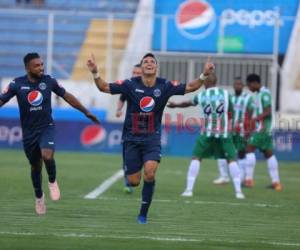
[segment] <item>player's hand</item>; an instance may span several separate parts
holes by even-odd
[[[176,106],[176,104],[174,102],[170,101],[169,101],[167,105],[168,108],[175,108]]]
[[[96,116],[89,112],[86,114],[86,117],[90,119],[92,121],[97,124],[100,124],[100,122]]]
[[[95,58],[93,54],[91,54],[91,55],[87,62],[87,66],[90,72],[94,74],[98,72],[98,66],[97,66]]]
[[[117,118],[121,117],[123,113],[122,114],[122,110],[117,110],[116,112],[116,116]]]
[[[208,75],[214,71],[215,67],[215,65],[211,62],[211,58],[210,55],[207,59],[206,63],[205,64],[203,73],[204,75]]]

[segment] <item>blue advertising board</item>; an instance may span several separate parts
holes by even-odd
[[[87,121],[80,120],[76,121],[56,120],[56,146],[57,150],[90,152],[121,153],[121,147],[122,123],[113,123],[105,122],[100,125],[95,125]],[[162,129],[162,147],[163,155],[178,156],[184,156],[191,157],[191,153],[199,130],[195,129],[172,126]],[[294,161],[300,161],[300,131],[278,131],[274,133],[275,153],[279,160]],[[5,149],[22,149],[22,132],[18,119],[12,118],[0,118],[0,148]]]
[[[248,53],[273,54],[274,27],[276,20],[280,20],[279,37],[279,53],[285,53],[299,4],[299,0],[270,0],[266,1],[256,0],[249,1],[241,0],[226,0],[222,1],[218,0],[166,0],[164,1],[156,0],[155,5],[154,31],[152,43],[152,49],[156,51],[164,50],[169,51],[213,52],[221,51],[221,49],[225,52]],[[224,32],[221,26],[221,19],[224,27]],[[224,34],[224,39],[221,41],[222,33]],[[164,15],[168,18],[163,18]]]

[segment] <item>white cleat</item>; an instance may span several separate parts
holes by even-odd
[[[36,212],[38,215],[42,215],[46,214],[45,196],[43,192],[43,194],[41,198],[36,198],[35,203],[35,208]]]
[[[191,191],[185,190],[181,195],[181,196],[186,197],[192,197],[193,196],[193,192]]]
[[[245,199],[245,195],[241,192],[237,193],[236,192],[235,197],[238,199]]]
[[[213,184],[218,185],[228,184],[230,181],[230,179],[226,177],[220,177],[216,179],[213,181]]]

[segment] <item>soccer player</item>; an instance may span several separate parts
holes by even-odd
[[[246,160],[245,156],[246,152],[247,138],[249,130],[249,119],[252,113],[253,103],[251,95],[243,91],[244,85],[242,81],[241,77],[235,77],[233,85],[234,93],[231,97],[233,105],[232,123],[233,135],[233,141],[236,148],[238,152],[238,163],[240,170],[241,177],[241,181],[243,181],[245,173],[246,165]],[[225,184],[229,182],[227,170],[227,161],[224,159],[218,159],[219,176],[220,177],[213,181],[214,184]]]
[[[121,94],[119,99],[118,101],[116,113],[116,117],[121,117],[123,112],[122,111],[124,104],[126,100],[126,98],[124,94]],[[127,179],[127,177],[124,169],[124,185],[125,183],[124,191],[129,194],[133,192],[133,188],[130,185]],[[136,64],[133,69],[132,72],[132,77],[138,77],[142,75],[141,66],[140,64]],[[123,170],[124,168],[124,163],[123,165]],[[124,155],[124,152],[123,153]]]
[[[272,132],[271,125],[272,127],[272,101],[270,91],[265,87],[261,85],[261,80],[259,75],[255,74],[249,74],[247,77],[247,83],[249,90],[255,94],[254,98],[254,102],[253,119],[251,123],[255,123],[255,130],[250,136],[248,141],[246,158],[247,162],[246,171],[246,175],[244,185],[247,187],[253,187],[254,183],[253,181],[255,164],[256,164],[255,150],[258,149],[263,153],[267,161],[269,174],[271,179],[272,183],[269,187],[277,191],[282,191],[282,186],[280,182],[278,166],[278,162],[276,157],[273,153]]]
[[[56,179],[56,164],[54,158],[55,140],[54,142],[55,126],[51,114],[52,113],[51,104],[51,91],[61,97],[72,106],[79,110],[95,123],[99,123],[98,119],[92,114],[71,94],[67,92],[64,88],[59,85],[55,79],[48,75],[44,75],[44,64],[38,53],[28,53],[24,58],[24,62],[27,73],[26,75],[14,79],[0,96],[0,107],[16,95],[20,112],[20,118],[23,135],[23,144],[25,153],[31,166],[31,178],[35,193],[35,209],[37,214],[41,215],[46,213],[45,196],[42,189],[42,162],[44,162],[48,175],[48,185],[51,199],[55,201],[60,200],[60,191]]]
[[[204,115],[203,129],[201,127],[201,134],[198,136],[196,144],[193,151],[193,156],[188,169],[186,188],[182,195],[182,196],[189,197],[193,196],[193,188],[200,169],[202,159],[211,157],[220,158],[225,158],[228,162],[230,174],[232,178],[235,191],[235,197],[238,199],[244,199],[245,197],[241,189],[240,171],[236,159],[236,150],[234,146],[230,129],[229,119],[229,115],[232,110],[232,101],[227,90],[222,89],[216,86],[217,80],[215,73],[210,73],[204,84],[206,89],[198,94],[194,98],[190,103],[186,102],[180,103],[171,103],[167,106],[171,108],[180,107],[184,107],[194,105],[194,106],[199,105]]]
[[[140,211],[137,219],[139,224],[146,224],[148,211],[151,203],[155,184],[155,174],[161,158],[161,122],[163,111],[169,98],[174,95],[183,95],[186,93],[192,92],[200,88],[204,80],[215,66],[208,60],[200,77],[186,84],[182,84],[175,81],[171,82],[157,76],[157,61],[155,57],[151,52],[143,56],[141,62],[142,76],[132,78],[127,80],[109,84],[102,79],[99,74],[97,65],[93,56],[88,60],[87,64],[90,71],[93,75],[95,83],[99,90],[106,93],[115,94],[124,94],[127,101],[127,107],[125,120],[123,128],[123,140],[125,169],[130,186],[139,186],[141,179],[141,171],[144,166],[144,183],[142,191],[142,199]]]

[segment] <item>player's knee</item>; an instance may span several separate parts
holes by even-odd
[[[53,159],[53,154],[48,153],[44,153],[43,155],[42,153],[42,157],[45,162],[50,161],[54,160]]]
[[[148,182],[153,182],[155,179],[155,172],[153,171],[148,171],[144,173],[144,180]]]
[[[131,187],[132,185],[134,187],[139,186],[140,182],[140,180],[138,179],[128,179],[128,181]]]

